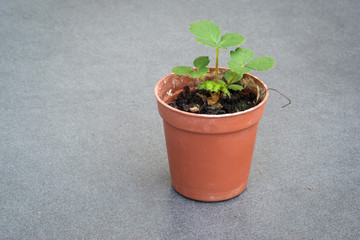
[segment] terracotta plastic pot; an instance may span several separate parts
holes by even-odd
[[[167,103],[173,101],[186,85],[193,89],[197,86],[194,80],[185,76],[180,76],[173,74],[169,74],[158,82],[155,88],[155,95],[157,100],[159,113],[163,119],[166,142],[172,185],[177,192],[186,197],[201,201],[220,201],[232,198],[243,192],[247,185],[255,142],[258,124],[263,114],[268,95],[267,87],[262,81],[252,75],[248,74],[260,88],[265,89],[266,93],[260,103],[255,107],[239,113],[218,115],[208,115],[189,113],[170,107]]]

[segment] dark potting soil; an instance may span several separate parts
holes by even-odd
[[[188,112],[200,114],[222,114],[233,113],[243,111],[256,106],[256,96],[253,92],[237,91],[230,90],[231,95],[230,99],[226,94],[224,98],[220,98],[217,104],[209,105],[208,100],[211,96],[210,92],[205,90],[196,90],[191,92],[187,85],[184,89],[175,100],[174,102],[169,103],[170,106],[183,111]]]

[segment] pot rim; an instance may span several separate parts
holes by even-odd
[[[266,90],[266,93],[264,99],[257,105],[253,107],[243,111],[234,113],[221,114],[217,115],[213,114],[201,114],[191,113],[179,110],[174,108],[170,106],[159,97],[158,91],[160,83],[162,80],[172,75],[176,75],[173,73],[167,75],[160,80],[159,80],[155,86],[154,93],[157,100],[160,103],[165,107],[170,110],[176,112],[180,114],[186,115],[190,117],[209,119],[226,118],[235,117],[240,115],[244,115],[250,112],[254,111],[259,108],[266,103],[269,96],[269,91],[267,85],[261,80],[257,77],[251,74],[247,73],[246,74],[252,77],[258,81],[263,85]],[[223,69],[229,69],[227,68],[220,68]]]

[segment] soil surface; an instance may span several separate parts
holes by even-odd
[[[169,105],[177,109],[187,112],[195,113],[200,114],[210,114],[214,115],[232,113],[243,111],[256,106],[256,95],[252,92],[240,91],[236,91],[230,90],[231,98],[226,95],[218,100],[217,104],[208,104],[212,97],[209,91],[205,90],[196,90],[191,92],[187,85],[184,89],[175,100],[174,102],[170,102]]]

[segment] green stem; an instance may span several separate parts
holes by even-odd
[[[216,48],[216,59],[215,74],[215,82],[218,83],[218,60],[219,52],[219,48]]]
[[[238,75],[237,72],[232,79],[231,79],[227,85],[227,89],[229,86],[234,80]]]

